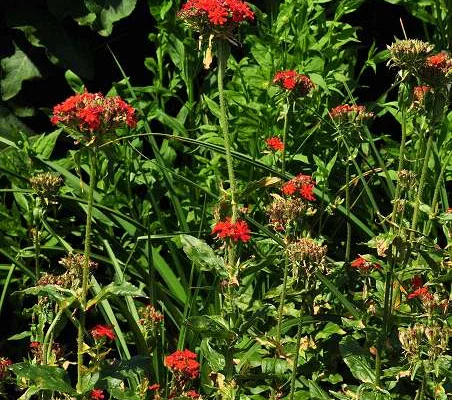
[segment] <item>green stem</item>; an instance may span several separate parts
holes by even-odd
[[[281,334],[281,327],[284,304],[285,299],[287,282],[288,274],[288,268],[289,266],[287,254],[285,256],[284,266],[283,279],[283,285],[282,290],[280,296],[278,312],[277,317],[276,337],[276,341],[277,351],[280,344]]]
[[[402,102],[401,107],[401,121],[402,135],[401,142],[399,150],[399,159],[397,171],[398,175],[403,168],[405,153],[407,135],[406,106]],[[398,202],[400,195],[401,190],[400,188],[400,184],[397,184],[394,198],[393,203],[393,208],[391,218],[391,222],[394,223],[397,216],[397,208]]]
[[[281,171],[283,176],[285,174],[286,158],[286,146],[288,129],[289,123],[288,125],[289,119],[289,108],[290,110],[289,102],[287,101],[284,106],[284,115],[283,136],[283,145],[281,161],[282,163]]]
[[[433,142],[433,136],[429,131],[429,135],[425,152],[421,175],[415,201],[412,219],[410,236],[409,239],[409,244],[413,243],[415,236],[418,220],[421,202],[427,176],[428,169],[428,165]]]
[[[352,233],[350,219],[350,209],[351,205],[350,198],[350,165],[348,159],[346,162],[346,176],[345,178],[346,182],[345,191],[346,213],[346,220],[347,220],[346,224],[347,231],[346,238],[345,261],[345,263],[348,263],[350,259],[351,243],[351,235]]]
[[[82,270],[82,284],[80,298],[80,315],[77,340],[77,384],[76,389],[81,394],[82,390],[83,354],[84,348],[85,316],[89,278],[89,267],[91,251],[91,229],[93,205],[93,199],[96,177],[96,149],[88,149],[89,163],[89,172],[90,176],[89,180],[88,197],[86,216],[85,241],[84,252],[84,264]]]
[[[299,354],[300,345],[301,341],[301,334],[303,322],[302,318],[303,314],[303,307],[300,307],[300,312],[298,324],[297,329],[296,343],[295,352],[293,363],[293,367],[291,377],[290,391],[289,396],[289,400],[293,400],[294,396],[296,379]]]
[[[227,114],[224,93],[224,79],[229,51],[227,42],[223,40],[218,40],[217,43],[218,69],[218,87],[220,106],[220,126],[223,133],[225,148],[225,153],[227,164],[231,197],[232,218],[231,219],[233,224],[237,221],[238,211],[236,200],[236,186],[231,148],[231,140],[229,135]]]
[[[42,348],[43,364],[46,365],[48,360],[48,354],[49,344],[51,341],[51,337],[54,330],[56,326],[59,322],[65,310],[64,308],[60,308],[60,309],[49,327],[46,333],[42,344]]]

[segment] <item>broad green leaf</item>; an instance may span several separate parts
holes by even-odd
[[[76,93],[82,93],[85,87],[84,83],[83,82],[80,77],[70,70],[65,71],[65,78],[72,90]]]
[[[343,335],[347,333],[338,325],[334,323],[330,322],[329,321],[326,325],[315,337],[316,340],[321,339],[327,339],[331,337],[333,334]]]
[[[135,8],[137,0],[84,0],[85,5],[92,13],[96,14],[97,18],[95,22],[95,27],[99,34],[103,36],[109,36],[112,32],[114,23],[130,15]]]
[[[15,143],[21,138],[20,134],[24,133],[29,136],[34,135],[34,131],[29,127],[22,122],[11,110],[6,107],[0,105],[0,142],[13,147],[16,147]],[[1,149],[5,146],[0,146]]]
[[[45,390],[50,390],[72,395],[76,395],[76,391],[70,386],[67,372],[63,369],[55,366],[37,365],[32,365],[26,362],[19,363],[11,365],[11,370],[16,374],[19,380],[24,379],[29,380],[32,386]]]
[[[350,336],[346,336],[339,344],[340,352],[345,363],[346,363],[354,377],[360,381],[366,383],[375,383],[375,373],[369,353],[364,350],[358,343],[357,341]]]
[[[146,297],[142,291],[142,290],[138,288],[129,282],[123,282],[120,284],[111,283],[108,285],[103,287],[97,295],[87,303],[86,310],[92,307],[101,301],[106,299],[112,296],[125,296],[142,297]]]
[[[200,349],[201,347],[202,355],[204,356],[213,372],[218,372],[222,370],[225,366],[225,360],[224,356],[213,349],[210,345],[209,338],[204,338],[201,342]]]
[[[36,66],[20,48],[14,42],[14,54],[8,57],[5,57],[0,60],[0,66],[2,71],[1,78],[1,96],[4,101],[11,99],[18,94],[24,81],[41,77],[40,72]]]
[[[208,271],[215,271],[222,277],[227,277],[227,273],[225,267],[223,259],[217,256],[212,248],[204,241],[190,235],[180,235],[181,242],[184,250],[189,259],[201,268],[201,270]]]

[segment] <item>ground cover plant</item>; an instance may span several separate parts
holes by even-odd
[[[148,1],[147,7],[155,23],[147,37],[154,53],[142,60],[153,79],[145,85],[136,85],[126,62],[109,51],[119,77],[103,94],[86,83],[88,65],[76,45],[54,42],[43,22],[51,20],[62,36],[68,19],[108,37],[119,20],[126,18],[140,2],[121,1],[115,7],[86,0],[68,6],[49,1],[31,16],[16,9],[6,18],[14,53],[1,59],[4,121],[1,125],[0,176],[1,183],[0,308],[2,321],[0,349],[0,395],[7,399],[288,399],[449,399],[452,395],[451,350],[452,210],[450,206],[452,117],[449,103],[452,77],[450,1],[388,1],[402,5],[423,27],[422,33],[407,31],[403,20],[389,43],[362,48],[358,26],[349,23],[366,1],[294,0],[256,3],[239,0]],[[24,38],[34,47],[48,50],[49,61],[63,66],[67,92],[50,107],[40,110],[51,128],[37,135],[22,122],[31,110],[20,103],[28,80],[39,77],[41,65],[25,52]],[[373,100],[360,101],[363,78],[383,71],[391,77],[389,86],[374,88]]]

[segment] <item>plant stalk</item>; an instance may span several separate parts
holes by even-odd
[[[86,217],[84,252],[84,264],[82,270],[82,284],[80,296],[80,314],[77,341],[77,384],[76,389],[80,394],[82,391],[83,356],[84,346],[85,320],[86,318],[85,311],[86,307],[89,278],[89,268],[91,252],[91,229],[93,205],[93,197],[96,180],[96,149],[92,149],[88,148],[89,166],[89,180],[88,197]]]
[[[289,119],[289,113],[290,107],[288,99],[285,105],[284,115],[283,136],[283,146],[281,160],[282,164],[281,169],[281,171],[283,175],[285,174],[286,158],[286,146],[288,129],[289,123],[288,125]]]

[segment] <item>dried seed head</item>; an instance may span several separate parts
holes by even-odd
[[[44,173],[40,173],[33,176],[29,179],[31,185],[36,194],[44,200],[46,204],[53,204],[55,203],[54,199],[59,189],[63,182],[61,177],[48,172]]]
[[[397,41],[388,47],[390,55],[389,65],[398,67],[402,70],[417,71],[423,66],[425,58],[435,47],[429,43],[414,39],[408,39],[406,40],[401,40]]]
[[[293,263],[314,264],[319,265],[324,263],[327,250],[327,246],[323,246],[319,244],[314,240],[310,238],[301,238],[296,241],[288,244],[286,250],[289,258]]]
[[[62,265],[69,271],[78,274],[82,269],[86,267],[86,260],[84,254],[71,254],[63,258],[58,262]],[[92,270],[95,269],[99,266],[95,261],[89,261],[88,269]]]
[[[288,226],[299,221],[304,216],[308,216],[314,214],[315,212],[305,200],[301,198],[295,197],[284,198],[278,195],[274,194],[274,201],[266,208],[270,223],[274,228],[275,230],[282,231],[286,230]]]
[[[409,170],[403,169],[402,170],[398,172],[398,182],[402,189],[406,190],[412,188],[416,181],[417,176],[415,172]]]

